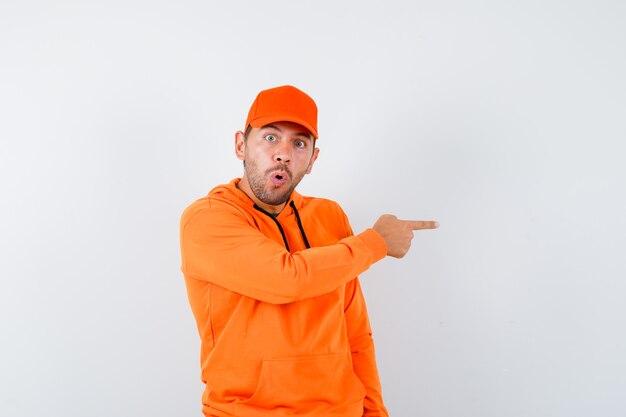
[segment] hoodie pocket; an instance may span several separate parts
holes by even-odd
[[[272,359],[263,361],[260,377],[255,391],[251,397],[237,404],[238,415],[255,415],[254,409],[259,412],[279,409],[302,412],[330,412],[362,401],[365,395],[365,388],[353,371],[345,354],[333,354],[295,359]]]

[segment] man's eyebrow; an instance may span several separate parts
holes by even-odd
[[[270,124],[269,124],[262,127],[261,130],[270,129],[274,129],[280,131],[278,132],[282,132],[281,129],[274,125]]]
[[[299,136],[301,136],[306,138],[311,139],[311,134],[307,132],[306,133],[304,132],[299,132],[294,135]]]
[[[274,129],[281,133],[282,133],[282,130],[278,127],[274,125],[270,124],[269,124],[262,127],[261,130],[270,129]],[[311,139],[310,134],[311,133],[305,132],[298,132],[293,135],[295,136],[299,136],[304,138]]]

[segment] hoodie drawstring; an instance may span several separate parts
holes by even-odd
[[[254,204],[254,208],[259,211],[263,213],[272,219],[276,224],[280,232],[287,251],[290,252],[290,249],[283,229],[279,221],[275,217],[275,216],[258,206],[259,205]],[[297,224],[300,231],[302,237],[307,249],[311,247],[304,231],[299,213],[296,208],[295,204],[293,200],[288,204],[293,210],[296,217]]]
[[[307,249],[311,247],[309,243],[302,225],[301,219],[298,211],[296,208],[294,201],[292,200],[289,205],[291,206],[294,212],[300,232]]]

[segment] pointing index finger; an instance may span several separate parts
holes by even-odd
[[[438,228],[440,224],[436,221],[423,221],[409,220],[405,220],[405,221],[409,226],[412,230],[434,229]]]

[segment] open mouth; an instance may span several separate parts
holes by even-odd
[[[270,176],[270,178],[273,184],[278,185],[282,185],[286,183],[288,179],[288,175],[285,173],[281,171],[282,172],[273,172]]]

